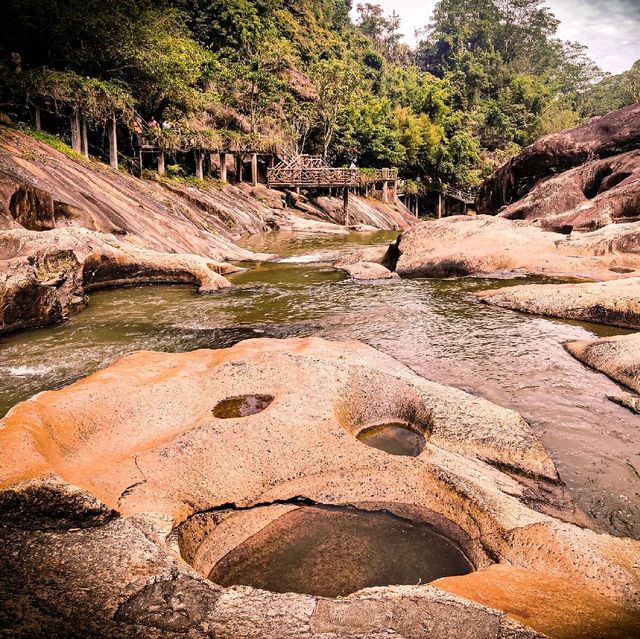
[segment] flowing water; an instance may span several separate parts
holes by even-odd
[[[640,538],[640,417],[606,399],[621,388],[604,376],[588,369],[565,352],[562,342],[624,332],[606,327],[529,316],[480,304],[471,293],[492,287],[520,284],[526,280],[457,279],[445,280],[408,280],[374,283],[357,283],[326,265],[306,262],[336,248],[348,253],[358,244],[390,241],[398,234],[379,233],[315,237],[274,234],[252,238],[246,244],[253,249],[293,256],[292,261],[258,265],[232,278],[237,288],[209,296],[199,296],[188,286],[138,287],[92,293],[88,308],[62,325],[0,337],[0,416],[12,405],[42,390],[60,387],[106,365],[124,353],[140,349],[174,351],[224,347],[250,337],[322,336],[331,339],[360,339],[401,360],[426,378],[460,388],[521,413],[541,438],[578,503],[606,531]]]

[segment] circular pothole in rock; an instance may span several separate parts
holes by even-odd
[[[304,507],[284,514],[230,552],[215,564],[208,578],[221,586],[244,585],[279,593],[292,592],[329,597],[344,596],[367,587],[427,583],[442,577],[466,574],[473,571],[474,567],[457,544],[426,524],[409,521],[386,512],[362,510],[348,507]]]
[[[381,450],[393,455],[418,456],[423,450],[425,443],[425,439],[421,432],[402,422],[394,422],[371,426],[363,429],[356,435],[357,439],[368,446]]]
[[[212,411],[213,415],[218,418],[224,419],[248,417],[263,411],[271,404],[274,398],[269,395],[243,395],[241,396],[231,397],[218,402]]]

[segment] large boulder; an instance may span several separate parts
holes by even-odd
[[[250,340],[224,350],[175,354],[138,352],[60,391],[42,393],[12,409],[0,423],[3,463],[0,470],[0,626],[9,637],[83,636],[228,638],[381,639],[385,637],[451,639],[623,638],[638,635],[640,600],[636,569],[640,543],[596,533],[568,496],[546,451],[519,415],[458,390],[427,381],[393,359],[365,345],[312,339]],[[247,586],[222,586],[207,578],[222,561],[248,547],[275,526],[285,530],[309,508],[348,513],[375,513],[404,522],[405,528],[430,526],[463,550],[473,572],[424,585],[380,586],[333,599],[299,592],[276,593]],[[423,444],[413,456],[396,455],[363,443],[361,434],[388,422],[404,423]],[[329,568],[312,564],[314,574]],[[390,560],[399,549],[388,547]]]
[[[124,285],[154,283],[187,283],[197,285],[200,292],[212,292],[231,285],[221,274],[238,270],[230,265],[194,255],[162,253],[134,246],[113,236],[84,229],[63,228],[43,232],[15,229],[0,232],[0,334],[22,329],[47,325],[64,319],[74,305],[82,306],[86,292],[100,288]]]
[[[616,381],[640,393],[640,334],[636,333],[629,335],[609,337],[592,340],[584,340],[567,342],[564,347],[575,357],[587,365],[607,375]]]
[[[640,220],[640,149],[609,158],[593,161],[542,181],[532,188],[526,196],[503,209],[499,215],[509,219],[525,220],[551,228],[595,229],[614,222]]]
[[[504,207],[512,204],[525,197],[535,185],[548,178],[584,164],[594,159],[607,158],[640,148],[640,104],[635,104],[592,120],[585,125],[545,136],[525,149],[493,174],[481,187],[477,200],[478,212],[482,214],[496,214]]]
[[[611,279],[634,273],[640,266],[636,237],[640,230],[636,224],[615,225],[613,229],[606,227],[593,233],[565,235],[540,229],[527,223],[490,216],[455,216],[422,223],[404,233],[397,244],[389,248],[397,260],[395,269],[401,277],[440,277],[516,273],[538,274],[554,277],[572,277],[588,279]]]
[[[484,291],[476,294],[483,302],[500,307],[533,314],[590,322],[636,329],[640,329],[640,277],[635,277],[603,282],[585,283],[524,285]]]

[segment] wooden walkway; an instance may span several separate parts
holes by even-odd
[[[473,191],[467,191],[451,187],[447,187],[445,191],[444,190],[444,195],[460,201],[467,206],[474,205],[477,193]]]
[[[386,182],[388,187],[393,187],[398,178],[397,169],[362,170],[357,168],[336,168],[328,166],[319,156],[310,156],[302,155],[294,158],[290,161],[267,170],[267,179],[269,187],[282,188],[354,188]]]

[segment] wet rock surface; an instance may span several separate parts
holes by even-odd
[[[83,306],[85,293],[98,288],[133,284],[160,283],[184,283],[196,285],[200,292],[211,292],[231,286],[221,273],[237,271],[233,266],[194,255],[163,253],[137,247],[112,236],[83,229],[66,228],[40,232],[16,229],[0,232],[0,334],[22,329],[47,325],[64,319],[74,307]]]
[[[587,365],[604,373],[616,381],[639,393],[640,393],[640,334],[635,333],[630,335],[602,338],[590,341],[575,341],[566,343],[565,348],[575,357]]]
[[[346,264],[342,263],[336,266],[350,275],[351,279],[368,281],[373,280],[398,279],[399,275],[389,270],[379,263],[371,262],[357,262],[352,264]]]
[[[585,125],[545,136],[525,149],[497,171],[484,183],[478,195],[477,204],[479,213],[494,215],[505,206],[512,205],[522,199],[538,184],[546,179],[598,159],[611,158],[640,148],[640,105],[636,104],[592,120]],[[604,177],[598,185],[586,183],[584,179],[592,168],[585,168],[585,172],[576,172],[564,180],[569,184],[564,205],[576,204],[577,188],[585,185],[586,195],[597,194],[604,182]],[[539,189],[539,198],[550,194],[552,207],[550,212],[563,213],[563,195],[550,184]],[[519,214],[537,216],[535,202],[524,202]],[[589,216],[596,220],[602,212],[597,205]],[[595,164],[596,173],[603,171],[606,164]],[[637,155],[633,165],[637,167]],[[637,184],[634,191],[637,199]],[[616,174],[615,168],[609,175]],[[519,208],[512,208],[511,214]]]
[[[637,237],[640,230],[635,224],[614,225],[589,233],[575,233],[569,236],[541,229],[527,223],[488,216],[467,217],[454,216],[448,218],[424,222],[403,233],[397,246],[391,247],[390,252],[398,253],[395,271],[402,277],[454,277],[474,275],[534,274],[560,278],[613,279],[640,273],[640,256],[637,251]]]
[[[386,637],[390,630],[398,637],[501,638],[632,636],[638,628],[638,542],[596,533],[570,500],[547,500],[545,486],[564,492],[555,467],[527,424],[515,413],[457,390],[424,380],[398,362],[362,344],[309,339],[250,340],[221,351],[203,350],[180,354],[139,352],[61,391],[43,393],[13,408],[0,424],[0,445],[6,457],[0,471],[1,520],[14,522],[0,527],[0,628],[16,637],[85,636],[172,637]],[[337,600],[302,594],[281,594],[240,586],[222,588],[205,578],[217,562],[282,516],[309,506],[346,506],[387,513],[418,524],[428,524],[460,546],[476,570],[468,575],[443,578],[434,585],[392,585],[361,591]],[[364,445],[355,437],[365,426],[393,422],[412,423],[424,433],[425,446],[417,457],[393,455]],[[226,398],[252,394],[273,396],[273,402],[259,413],[235,419],[216,419],[211,409]],[[553,583],[553,598],[538,596],[544,583]],[[60,521],[60,502],[75,514]],[[557,604],[572,599],[572,609]],[[497,582],[495,568],[504,570]]]
[[[540,315],[570,319],[635,329],[640,329],[640,278],[634,277],[602,282],[567,284],[526,285],[480,292],[476,295],[484,302],[504,308]]]

